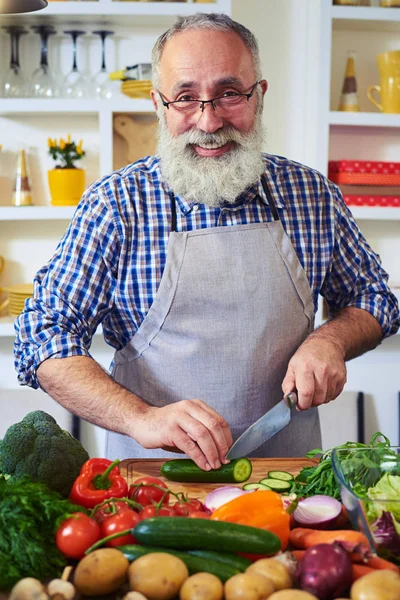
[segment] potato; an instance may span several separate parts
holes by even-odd
[[[263,575],[272,581],[276,589],[276,590],[289,589],[293,587],[293,580],[286,567],[279,561],[273,558],[266,558],[258,560],[252,564],[246,569],[246,573],[257,573]]]
[[[318,598],[312,594],[305,591],[294,589],[288,589],[282,590],[276,592],[270,596],[268,600],[318,600]]]
[[[129,563],[126,557],[118,550],[114,548],[103,548],[94,551],[81,559],[76,568],[74,576],[74,584],[78,592],[86,596],[99,596],[109,594],[118,590],[126,580]]]
[[[270,597],[275,590],[275,587],[271,580],[257,573],[240,573],[227,580],[225,584],[225,600],[263,600]]]
[[[351,590],[351,600],[400,600],[400,574],[390,570],[378,570],[362,577],[353,583]]]
[[[224,590],[221,581],[214,575],[210,573],[198,573],[186,579],[180,591],[180,600],[223,600]]]
[[[189,575],[186,565],[178,558],[172,555],[165,553],[150,553],[135,560],[129,567],[128,573],[130,589],[141,593],[146,596],[149,600],[169,600],[175,597],[178,593],[182,585]]]

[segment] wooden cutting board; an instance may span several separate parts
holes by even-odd
[[[174,482],[167,480],[160,475],[160,468],[165,461],[161,459],[125,459],[119,464],[121,472],[130,486],[136,478],[148,475],[156,477],[167,482],[169,489],[174,492],[183,492],[186,494],[203,500],[210,491],[224,485],[233,485],[235,484],[213,483],[215,484]],[[313,466],[319,462],[316,460],[311,460],[304,458],[257,458],[251,460],[253,468],[252,475],[246,483],[261,481],[259,480],[267,476],[268,472],[275,470],[286,471],[296,476],[304,466]],[[243,484],[236,485],[241,488]]]

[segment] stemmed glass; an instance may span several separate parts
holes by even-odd
[[[19,48],[20,36],[28,32],[23,27],[19,26],[4,26],[3,28],[10,34],[10,63],[9,68],[5,75],[2,87],[3,95],[5,98],[10,97],[14,98],[26,96],[27,90],[27,83],[19,62]]]
[[[98,31],[93,31],[93,33],[100,36],[102,45],[102,60],[101,67],[100,71],[93,76],[92,80],[93,92],[97,98],[105,99],[109,99],[112,97],[114,89],[108,73],[106,68],[105,51],[105,41],[107,36],[115,34],[113,31],[105,30],[96,30]]]
[[[71,35],[73,46],[73,63],[72,70],[68,73],[64,79],[62,87],[62,95],[68,98],[83,98],[89,95],[89,80],[87,76],[79,71],[77,65],[77,38],[81,35],[83,35],[87,32],[79,30],[68,30],[63,33]]]
[[[31,28],[40,35],[41,46],[40,61],[39,67],[33,72],[31,82],[31,92],[34,97],[51,98],[55,97],[57,93],[54,77],[48,64],[48,40],[49,36],[55,34],[56,30],[52,26],[38,25]]]

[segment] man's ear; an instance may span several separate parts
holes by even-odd
[[[261,79],[263,80],[260,80],[259,84],[261,87],[262,92],[263,96],[264,96],[267,91],[268,87],[268,83],[265,79]]]
[[[157,112],[158,104],[158,95],[157,90],[153,89],[151,91],[151,97],[153,104],[154,107]]]

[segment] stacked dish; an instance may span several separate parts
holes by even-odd
[[[17,317],[21,313],[24,308],[25,300],[33,296],[33,282],[28,284],[15,284],[11,286],[7,287],[1,289],[1,291],[7,292],[8,296],[1,306],[0,309],[8,307],[8,311],[9,315]]]

